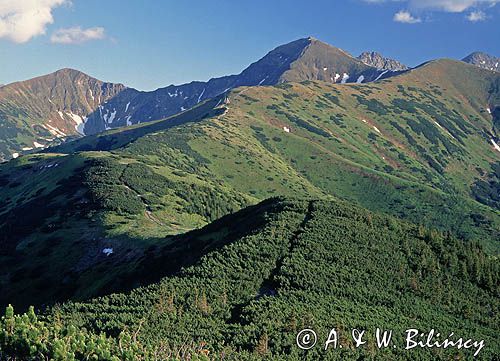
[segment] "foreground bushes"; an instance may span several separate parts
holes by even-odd
[[[0,343],[0,360],[52,360],[56,361],[87,360],[131,361],[144,360],[169,360],[204,361],[210,359],[206,356],[208,352],[203,345],[187,345],[182,349],[173,350],[168,347],[145,347],[138,342],[135,334],[124,331],[116,338],[109,337],[102,333],[98,335],[89,332],[83,328],[78,328],[72,325],[66,326],[53,322],[46,322],[39,320],[32,306],[27,313],[15,315],[12,305],[6,308],[5,315],[1,318]]]

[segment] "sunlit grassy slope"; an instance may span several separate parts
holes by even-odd
[[[263,199],[279,195],[328,199],[341,198],[377,212],[386,213],[452,233],[466,240],[475,240],[497,254],[500,225],[498,203],[487,192],[495,192],[494,167],[500,161],[500,152],[492,146],[498,130],[494,125],[494,110],[499,104],[499,74],[454,61],[442,60],[426,64],[408,73],[375,83],[354,85],[333,85],[321,82],[288,83],[277,86],[240,88],[172,118],[88,137],[51,149],[49,153],[22,157],[0,167],[1,190],[0,233],[3,244],[1,268],[2,302],[43,303],[69,297],[80,298],[136,285],[133,275],[138,263],[154,254],[160,246],[173,242],[172,236],[203,225],[221,216]],[[475,185],[482,178],[490,187],[478,197]],[[101,251],[111,247],[114,254],[107,256]]]

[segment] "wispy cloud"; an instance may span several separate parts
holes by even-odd
[[[422,19],[413,16],[410,12],[402,10],[395,14],[393,19],[397,22],[411,24],[420,23]]]
[[[500,0],[363,0],[364,2],[371,3],[399,2],[408,3],[409,8],[414,9],[439,10],[449,12],[457,12],[459,13],[475,7],[489,7],[494,6],[500,2]]]
[[[18,43],[24,43],[36,36],[45,34],[47,25],[52,24],[54,20],[52,14],[52,10],[57,7],[70,2],[67,0],[0,0],[0,38],[5,38]]]
[[[65,28],[59,29],[51,35],[51,42],[59,44],[80,44],[88,41],[104,39],[106,37],[105,33],[105,29],[102,27],[95,27],[84,29],[78,26],[77,27]]]
[[[460,13],[474,7],[485,6],[493,6],[500,2],[500,0],[410,0],[409,3],[411,7],[415,8],[440,10],[448,12],[453,12]]]
[[[486,14],[482,11],[478,11],[473,11],[469,14],[467,15],[467,19],[472,22],[476,22],[485,21],[487,18]]]

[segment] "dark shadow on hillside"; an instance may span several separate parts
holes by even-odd
[[[116,292],[125,292],[137,287],[155,282],[166,276],[175,274],[185,267],[195,264],[204,255],[250,233],[258,231],[266,222],[265,212],[277,211],[276,201],[266,201],[256,206],[252,206],[230,215],[225,216],[202,228],[181,235],[162,238],[135,239],[126,234],[108,235],[102,213],[92,204],[84,190],[83,175],[88,164],[74,171],[74,175],[59,182],[54,190],[46,194],[40,193],[26,199],[11,211],[0,214],[0,274],[1,278],[0,305],[12,304],[19,312],[31,305],[41,308],[69,300],[81,300]],[[17,185],[3,180],[5,187]],[[54,161],[41,161],[46,165]],[[105,253],[106,248],[111,250],[110,254]],[[23,172],[33,171],[27,168]]]
[[[120,277],[109,282],[97,295],[129,291],[135,288],[157,282],[164,277],[175,275],[183,268],[196,264],[205,255],[250,234],[256,233],[266,224],[269,213],[280,212],[285,205],[276,198],[270,198],[256,205],[247,207],[235,213],[224,216],[200,229],[194,230],[178,236],[168,237],[169,242],[158,245],[152,245],[145,251],[143,256],[138,260],[137,265],[131,272],[123,273]]]
[[[223,94],[207,101],[191,109],[184,112],[162,120],[150,122],[124,128],[119,128],[102,133],[81,138],[70,142],[46,149],[42,152],[49,153],[72,153],[84,151],[109,151],[123,146],[134,141],[139,138],[148,134],[168,129],[182,124],[199,122],[206,118],[218,116],[224,113],[225,108],[219,106],[223,105],[227,95]]]

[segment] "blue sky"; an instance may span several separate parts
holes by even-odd
[[[48,73],[64,67],[76,68],[102,80],[122,83],[143,90],[149,90],[169,85],[237,73],[278,45],[303,37],[312,36],[357,55],[364,50],[375,50],[413,66],[430,59],[444,57],[461,58],[478,49],[500,57],[500,0],[313,0],[303,1],[281,0],[255,0],[249,1],[219,0],[215,1],[199,0],[183,1],[175,0],[0,0],[0,83],[7,83]]]

